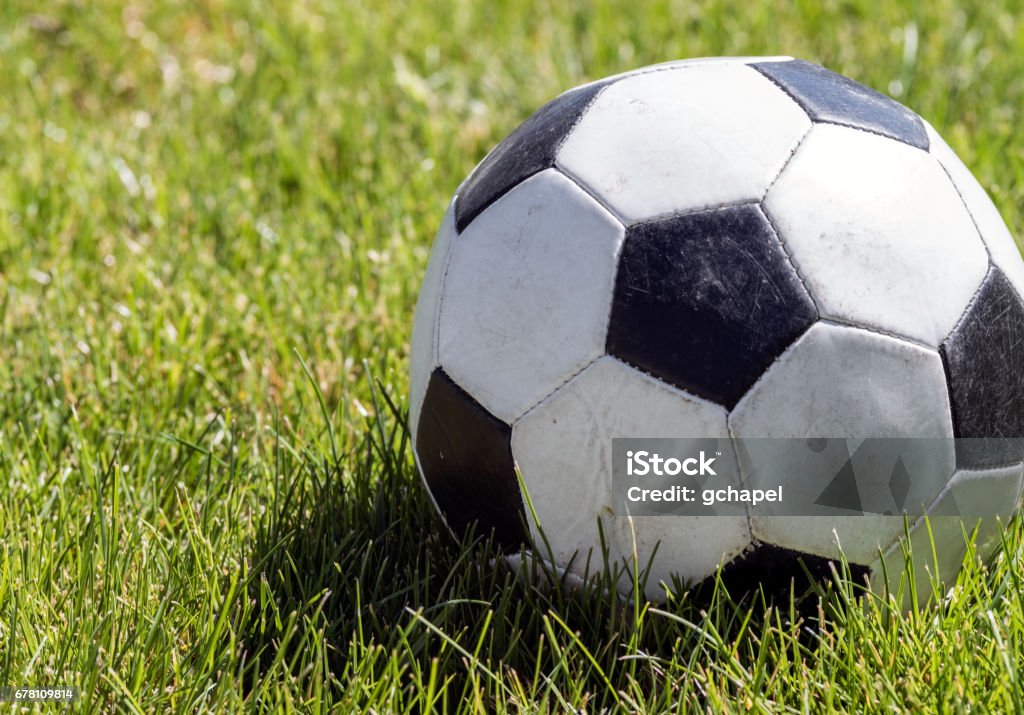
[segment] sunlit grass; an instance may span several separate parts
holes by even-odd
[[[1023,709],[1024,563],[1019,525],[1008,530],[1001,555],[986,568],[972,561],[942,605],[911,615],[893,615],[873,600],[856,605],[847,585],[833,587],[809,619],[795,604],[736,604],[721,593],[700,604],[684,592],[662,607],[620,601],[601,578],[582,592],[529,585],[495,557],[485,539],[463,547],[447,538],[415,476],[402,422],[411,313],[433,234],[453,188],[487,150],[543,101],[574,84],[656,61],[716,54],[790,54],[815,60],[896,96],[934,123],[990,190],[1016,236],[1024,232],[1024,147],[1018,139],[1024,95],[1024,9],[1017,3],[895,5],[863,2],[733,3],[409,2],[32,2],[0,2],[0,474],[0,685],[77,685],[86,710],[142,712],[259,709],[418,711],[464,706],[470,710],[804,710]]]

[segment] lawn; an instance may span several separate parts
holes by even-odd
[[[841,580],[816,602],[735,603],[724,594],[679,597],[662,606],[617,600],[600,581],[581,594],[519,582],[485,538],[460,546],[447,536],[416,476],[403,423],[412,313],[433,234],[455,186],[489,148],[546,99],[582,81],[667,59],[720,54],[791,54],[824,64],[907,102],[937,127],[990,191],[1015,235],[1024,235],[1024,5],[1009,3],[707,2],[356,2],[322,0],[60,1],[4,0],[0,13],[0,484],[0,686],[77,685],[82,711],[130,712],[511,710],[778,711],[1021,710],[1024,705],[1024,540],[1017,521],[1006,530],[1002,552],[984,566],[971,559],[948,600],[909,614],[891,613],[874,601],[857,604]]]

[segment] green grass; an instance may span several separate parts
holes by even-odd
[[[755,711],[1024,710],[1024,540],[1015,521],[1000,553],[987,567],[971,562],[944,604],[906,616],[852,603],[848,584],[829,590],[808,620],[794,604],[741,606],[720,595],[703,604],[685,594],[661,608],[617,601],[600,582],[581,595],[522,584],[506,566],[487,567],[495,552],[484,539],[463,547],[448,539],[417,481],[402,423],[412,308],[433,235],[451,191],[487,149],[547,98],[574,84],[649,63],[682,57],[721,54],[791,54],[818,61],[899,97],[934,123],[989,189],[1016,235],[1024,233],[1024,145],[1018,140],[1024,104],[1024,10],[1020,2],[922,3],[920,8],[859,1],[703,3],[351,2],[315,0],[231,0],[199,2],[0,2],[0,541],[0,685],[77,685],[86,711],[163,712],[262,710],[417,712],[463,705],[468,711],[662,710]]]

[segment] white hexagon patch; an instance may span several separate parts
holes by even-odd
[[[960,194],[990,252],[992,261],[1003,273],[1014,287],[1018,294],[1024,297],[1024,261],[1021,256],[1021,252],[997,208],[985,190],[967,167],[927,122],[925,126],[930,140],[930,151],[946,170]]]
[[[986,250],[953,184],[937,162],[925,152],[893,140],[851,128],[821,124],[813,128],[766,197],[764,207],[825,317],[903,336],[937,347],[956,323],[985,276],[988,263]]]
[[[810,121],[798,104],[754,69],[740,63],[712,63],[678,67],[625,78],[605,89],[584,115],[559,152],[555,163],[593,192],[626,223],[741,201],[759,200],[810,126]]]
[[[602,565],[597,519],[603,523],[611,563],[631,564],[634,541],[640,566],[645,566],[660,541],[647,586],[648,597],[655,598],[662,592],[658,582],[670,583],[673,575],[692,581],[713,575],[720,563],[729,561],[751,543],[745,517],[713,516],[692,517],[672,516],[630,518],[612,514],[612,437],[728,437],[725,408],[681,392],[611,357],[603,357],[525,415],[513,427],[512,450],[544,534],[552,549],[555,563],[568,564],[575,554],[571,569],[581,574],[590,558],[590,573]],[[733,454],[721,456],[719,473],[736,472]],[[535,523],[531,525],[536,540],[542,545]]]
[[[625,228],[573,182],[553,169],[528,178],[484,211],[455,239],[443,288],[439,326],[439,363],[445,371],[496,417],[510,423],[603,353],[616,267]]]
[[[904,437],[939,438],[908,460],[905,468],[911,479],[901,500],[919,513],[936,498],[954,470],[955,460],[951,421],[941,360],[938,353],[905,341],[847,326],[819,322],[790,347],[736,406],[729,417],[733,433],[745,445],[739,456],[742,476],[750,488],[770,489],[782,485],[785,502],[784,513],[770,503],[751,509],[752,535],[764,542],[830,558],[838,556],[837,541],[851,562],[865,565],[893,543],[903,531],[903,518],[868,508],[865,515],[845,516],[839,509],[836,516],[794,516],[802,499],[808,506],[808,513],[819,514],[822,494],[853,454],[838,454],[824,467],[819,456],[791,440],[759,440],[747,438],[835,438]],[[895,464],[880,456],[867,454],[860,457],[857,467],[887,471],[872,483],[888,478]]]

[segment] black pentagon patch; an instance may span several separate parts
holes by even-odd
[[[817,319],[816,310],[765,215],[757,205],[749,204],[705,211],[634,225],[628,228],[618,270],[607,340],[607,352],[688,392],[731,408],[781,352]]]
[[[571,90],[557,97],[541,107],[490,152],[473,172],[460,191],[455,220],[456,228],[460,233],[480,213],[517,184],[534,174],[552,167],[561,145],[603,88],[612,82],[604,81]]]
[[[842,575],[839,561],[768,544],[757,544],[723,566],[718,576],[731,597],[740,601],[761,590],[768,600],[788,601],[790,592],[798,599],[834,578],[833,570]],[[866,580],[871,572],[869,567],[848,563],[850,580],[858,586],[866,586]],[[699,593],[711,590],[717,576],[712,576],[694,587]]]
[[[957,462],[959,467],[978,468],[1008,464],[1024,459],[1024,328],[1024,303],[1000,270],[991,266],[981,287],[963,316],[940,347],[949,385],[954,431],[957,440]]]
[[[891,98],[821,66],[801,60],[759,63],[751,65],[791,96],[807,113],[813,121],[847,126],[883,135],[925,150],[929,149],[929,140],[922,120],[917,114]]]
[[[461,538],[473,522],[477,522],[482,534],[493,528],[496,541],[506,552],[515,551],[526,541],[525,512],[515,472],[511,448],[511,428],[489,413],[442,371],[437,368],[430,377],[419,420],[416,451],[424,477],[449,526]]]

